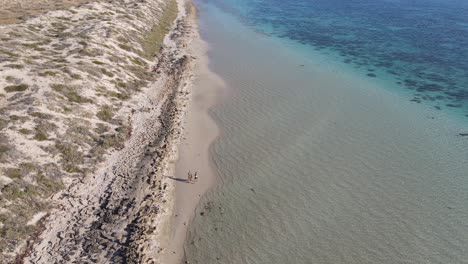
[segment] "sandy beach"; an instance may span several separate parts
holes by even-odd
[[[192,96],[190,101],[185,119],[184,134],[178,148],[178,159],[175,165],[175,174],[169,178],[175,182],[175,203],[169,223],[169,229],[165,235],[167,243],[161,263],[172,263],[177,264],[185,262],[184,244],[186,240],[187,229],[195,213],[195,210],[201,198],[206,191],[213,187],[216,182],[216,175],[212,168],[212,161],[210,157],[210,144],[215,140],[219,133],[219,130],[209,114],[209,109],[219,101],[222,95],[224,84],[222,79],[221,79],[209,69],[207,54],[208,45],[198,36],[191,45],[194,54],[198,54],[197,64],[195,68],[195,78],[192,90]],[[199,178],[190,182],[187,180],[189,171],[192,174],[197,173]]]

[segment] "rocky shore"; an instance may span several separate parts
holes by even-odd
[[[160,245],[159,232],[171,212],[174,183],[167,176],[171,173],[183,127],[185,108],[189,99],[194,58],[187,49],[194,34],[193,28],[195,9],[191,3],[181,0],[162,0],[128,1],[123,0],[87,3],[67,10],[53,11],[19,24],[0,27],[2,42],[0,53],[0,105],[2,109],[0,201],[0,245],[3,263],[17,262],[32,263],[157,263],[163,249]],[[20,46],[25,52],[17,52]]]

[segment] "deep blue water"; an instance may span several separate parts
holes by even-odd
[[[411,92],[408,100],[418,103],[426,103],[438,110],[448,110],[468,117],[468,1],[422,0],[290,0],[205,0],[235,15],[248,25],[260,32],[294,41],[333,56],[355,68],[368,78],[378,78],[391,82],[395,86]]]

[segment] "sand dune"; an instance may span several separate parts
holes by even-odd
[[[157,238],[161,220],[170,207],[173,183],[162,177],[171,170],[181,132],[186,102],[189,98],[193,57],[186,49],[193,35],[191,6],[176,0],[123,1],[2,1],[1,23],[10,25],[0,26],[0,146],[1,150],[0,161],[0,264],[23,259],[28,263],[47,263],[76,261],[121,262],[155,260],[161,250]],[[20,24],[17,16],[25,16],[29,18]]]

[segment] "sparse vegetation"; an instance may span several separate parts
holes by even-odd
[[[36,131],[36,133],[34,137],[34,139],[40,141],[44,141],[48,139],[48,134],[44,131]]]
[[[30,196],[36,194],[33,190],[29,188],[25,189],[26,188],[20,188],[17,183],[12,183],[2,188],[2,193],[4,197],[8,200],[14,201],[15,200],[26,196]]]
[[[33,112],[29,114],[31,115],[29,116],[35,117],[40,119],[44,119],[49,120],[53,118],[53,116],[52,115],[39,112]]]
[[[81,75],[76,73],[72,73],[71,75],[70,73],[70,77],[73,79],[82,79]]]
[[[41,113],[42,120],[41,118],[37,118],[35,121],[37,124],[35,128],[35,134],[34,139],[40,141],[48,140],[49,138],[49,133],[54,131],[58,128],[57,127],[54,123],[47,121],[47,119],[51,119],[51,115],[49,118],[49,115]]]
[[[97,112],[96,116],[100,119],[104,121],[109,122],[111,119],[112,121],[113,114],[113,110],[111,106],[105,105]]]
[[[54,90],[60,93],[66,97],[70,102],[79,103],[89,103],[93,101],[88,98],[84,97],[78,94],[77,90],[79,89],[78,87],[65,85],[63,84],[52,84],[51,86],[53,90]]]
[[[25,122],[29,120],[30,118],[27,116],[26,116],[10,115],[9,117],[11,121],[18,121]]]
[[[126,44],[122,44],[122,43],[118,45],[120,48],[129,52],[133,52],[134,51],[132,47]]]
[[[3,159],[7,153],[10,149],[10,147],[9,146],[4,144],[0,144],[0,161],[3,161]]]
[[[43,72],[42,72],[38,74],[38,75],[42,77],[49,76],[57,76],[55,75],[60,74],[56,71],[52,71],[48,70]]]
[[[73,72],[68,68],[64,68],[63,71],[64,73],[68,74],[71,78],[76,79],[81,79],[81,75]]]
[[[54,180],[50,178],[47,177],[41,173],[41,175],[40,173],[36,179],[36,180],[39,186],[43,189],[45,189],[43,193],[48,194],[47,196],[56,192],[62,189],[63,187],[63,183],[60,181]]]
[[[43,43],[37,42],[35,43],[23,43],[22,45],[25,47],[32,49],[36,51],[45,51],[46,49],[39,46],[43,45]]]
[[[91,123],[84,119],[78,118],[74,118],[67,121],[68,128],[66,131],[67,139],[71,142],[82,147],[86,148],[93,144],[96,136],[92,132],[90,129]]]
[[[101,68],[101,72],[109,77],[114,77],[114,74],[113,73],[109,71],[104,68]]]
[[[96,147],[92,150],[93,154],[99,156],[97,157],[101,157],[101,154],[106,152],[104,151],[110,148],[119,149],[120,149],[124,147],[125,139],[126,141],[127,137],[131,132],[131,127],[124,125],[116,129],[117,133],[107,134],[103,134],[98,138],[96,142]],[[100,128],[98,127],[100,131],[107,131],[106,127],[102,127]]]
[[[33,131],[25,128],[23,128],[19,129],[19,131],[20,133],[25,135],[29,135],[33,133]]]
[[[64,106],[63,105],[62,109],[64,113],[69,113],[73,110],[71,108]]]
[[[98,123],[96,128],[95,131],[98,134],[103,134],[107,132],[108,130],[109,132],[110,127],[104,124],[100,123]]]
[[[15,82],[15,78],[12,76],[7,76],[6,75],[5,80],[10,83],[14,83]]]
[[[57,143],[56,145],[56,149],[58,150],[61,155],[61,163],[64,170],[70,173],[78,172],[80,170],[79,169],[77,165],[82,163],[83,161],[83,157],[82,153],[78,151],[75,147],[69,144],[63,144]]]
[[[13,85],[7,86],[4,88],[6,92],[21,92],[27,90],[29,87],[29,85],[25,84],[21,84],[17,85]]]
[[[94,57],[96,57],[102,55],[102,51],[98,50],[98,49],[86,47],[86,48],[81,49],[79,53],[85,56]]]
[[[116,82],[116,86],[119,88],[126,88],[126,84],[119,79],[116,79],[119,81]]]
[[[117,41],[122,42],[120,43],[125,43],[125,44],[129,43],[129,41],[126,37],[122,36],[118,36],[120,37],[117,37]]]
[[[2,119],[0,117],[0,130],[1,130],[7,127],[8,125],[8,120]]]
[[[4,173],[5,175],[10,178],[13,179],[21,178],[22,176],[21,170],[17,168],[9,168],[4,171]]]
[[[24,67],[24,65],[18,64],[8,64],[3,66],[6,67],[16,69],[23,69]]]
[[[177,8],[177,4],[175,0],[171,0],[164,9],[163,14],[158,24],[154,25],[150,32],[141,41],[143,48],[143,52],[142,56],[151,59],[158,54],[163,44],[163,40],[166,34],[168,33],[173,22],[177,16],[178,9]]]
[[[52,60],[52,61],[56,63],[61,63],[65,64],[69,62],[64,58],[57,58]]]
[[[12,52],[6,50],[0,49],[0,54],[3,54],[11,57],[15,57],[18,56],[18,55]]]
[[[130,57],[130,61],[136,65],[138,66],[145,67],[147,66],[147,63],[142,60],[138,58],[132,57]]]
[[[37,165],[30,162],[25,162],[20,164],[19,163],[19,167],[25,175],[29,174],[29,173],[34,171],[38,171],[38,167]]]
[[[120,100],[127,100],[131,97],[127,94],[125,93],[121,93],[112,91],[108,93],[110,94],[109,95],[116,98]]]

